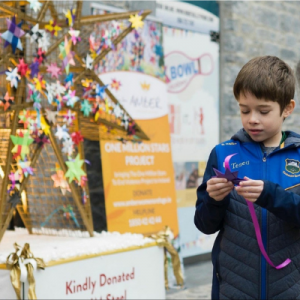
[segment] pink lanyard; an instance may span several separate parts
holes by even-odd
[[[291,259],[287,258],[284,262],[277,266],[274,265],[267,254],[263,244],[262,239],[260,228],[255,211],[254,206],[254,204],[246,199],[246,200],[249,210],[252,220],[254,227],[257,240],[259,248],[262,254],[268,263],[273,267],[277,269],[281,269],[288,265],[291,261]],[[233,155],[230,155],[225,158],[225,169],[228,169],[231,173],[229,161],[230,159]]]

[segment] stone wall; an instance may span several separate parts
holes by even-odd
[[[220,15],[220,112],[221,116],[220,125],[220,139],[225,140],[231,137],[241,126],[238,106],[232,91],[233,84],[238,73],[242,66],[253,57],[265,55],[275,55],[288,63],[295,72],[300,58],[300,37],[299,33],[300,23],[300,3],[284,1],[277,2],[265,1],[219,1]],[[296,98],[296,106],[295,113],[284,122],[284,129],[300,131],[300,103]],[[298,70],[300,75],[300,64]]]

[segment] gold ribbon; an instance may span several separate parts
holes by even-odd
[[[28,299],[37,299],[35,291],[35,286],[34,271],[37,269],[44,269],[45,265],[44,261],[40,258],[35,258],[33,254],[31,253],[29,244],[26,242],[22,250],[20,246],[16,242],[14,245],[15,252],[10,254],[7,258],[6,263],[7,269],[11,270],[10,271],[10,276],[13,287],[19,300],[21,299],[21,282],[25,282],[27,279],[29,286],[28,295]]]
[[[183,286],[184,282],[183,277],[183,273],[182,273],[180,261],[178,253],[170,241],[173,234],[169,226],[166,226],[164,230],[150,236],[150,238],[152,238],[157,242],[158,246],[164,247],[164,263],[165,283],[165,287],[168,291],[169,287],[168,278],[168,268],[167,251],[171,255],[171,259],[173,268],[173,272],[176,279],[177,285]]]

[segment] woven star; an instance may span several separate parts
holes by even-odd
[[[35,58],[36,59],[34,60],[39,62],[39,64],[43,63],[43,62],[45,59],[45,51],[44,51],[40,48],[38,48],[37,53]]]
[[[51,178],[54,182],[54,187],[58,187],[60,188],[63,195],[65,195],[67,190],[68,191],[71,192],[68,182],[67,182],[65,177],[63,171],[57,167],[56,174],[52,175]]]
[[[142,20],[142,16],[138,14],[134,14],[136,15],[131,15],[129,19],[129,22],[131,22],[131,26],[136,29],[141,28],[143,27],[144,23]]]
[[[32,62],[29,68],[30,68],[31,71],[30,76],[32,78],[34,78],[39,72],[39,64],[36,60],[35,62]]]
[[[41,5],[42,4],[37,1],[39,0],[27,0],[30,4],[30,8],[34,10],[34,12],[38,12],[40,9]]]
[[[51,63],[51,65],[48,65],[47,68],[47,72],[49,72],[50,73],[52,78],[54,78],[54,77],[58,79],[58,77],[61,73],[61,71],[59,67],[58,67],[56,63]]]
[[[8,19],[6,20],[7,24],[7,28],[8,30],[4,32],[1,36],[2,39],[6,41],[5,42],[4,47],[6,47],[10,44],[12,48],[13,53],[15,53],[16,48],[23,50],[22,44],[20,39],[25,33],[21,28],[22,22],[17,25],[15,21],[15,17],[12,17],[12,20]]]
[[[22,59],[19,59],[19,64],[17,66],[18,72],[19,72],[21,76],[26,76],[28,71],[29,71],[28,66],[24,61],[23,57]]]
[[[67,124],[68,126],[72,125],[73,121],[75,118],[75,114],[74,112],[73,114],[71,110],[68,110],[66,115],[65,113],[63,116],[64,117],[63,119]]]
[[[80,132],[81,131],[75,131],[77,132],[73,132],[71,135],[72,141],[75,143],[73,144],[79,145],[79,143],[84,141],[83,137]]]
[[[90,71],[93,67],[93,61],[92,57],[88,54],[87,53],[86,59],[85,63],[86,61],[86,69],[90,69]]]
[[[70,9],[66,12],[65,13],[66,19],[66,23],[70,26],[72,27],[74,23],[75,19],[75,16],[76,10],[75,8],[73,9],[70,10]]]
[[[18,118],[19,116],[19,122],[17,123],[21,123],[24,124],[24,128],[27,129],[27,128],[30,123],[31,119],[30,112],[28,110],[22,109],[24,110],[20,112]]]
[[[79,37],[80,31],[78,30],[74,30],[73,28],[69,28],[71,29],[67,32],[70,34],[72,42],[73,42],[73,45],[76,45],[76,43],[81,41],[81,38]]]
[[[39,135],[34,138],[34,143],[35,143],[41,147],[44,147],[45,144],[50,144],[50,140],[49,140],[44,132],[43,133]]]
[[[121,117],[123,113],[122,109],[121,109],[119,104],[115,105],[113,112],[113,114],[114,114],[116,118],[120,118]]]
[[[73,108],[75,103],[79,100],[79,96],[78,98],[75,94],[76,92],[74,89],[73,91],[69,91],[64,97],[63,95],[63,100],[65,100],[67,105],[67,106],[71,106]]]
[[[69,72],[69,68],[70,64],[73,65],[75,65],[74,58],[73,60],[74,53],[71,49],[72,40],[70,39],[68,42],[67,37],[66,35],[65,37],[65,41],[59,45],[60,53],[59,58],[63,60],[63,62],[62,67],[65,68],[66,73],[68,74]]]
[[[116,80],[117,79],[112,79],[111,88],[112,88],[118,91],[121,85],[121,82]]]
[[[81,178],[81,176],[86,176],[86,173],[82,170],[82,166],[84,162],[84,160],[81,160],[78,153],[75,159],[76,160],[67,161],[66,163],[68,167],[68,170],[66,174],[65,173],[65,177],[69,179],[69,182],[71,182],[75,179],[73,178],[77,179],[78,182],[80,182]]]
[[[51,20],[50,19],[49,24],[46,25],[45,28],[52,36],[56,36],[58,35],[58,31],[60,31],[63,29],[56,24],[56,20]]]
[[[27,161],[26,157],[24,161],[19,160],[17,164],[19,168],[20,167],[22,171],[22,172],[26,178],[29,174],[32,175],[33,175],[33,169],[30,165],[30,161]]]
[[[49,123],[50,121],[52,124],[56,124],[56,118],[58,114],[58,112],[49,110],[50,109],[46,109],[45,111],[46,113],[46,117]]]
[[[228,169],[226,167],[225,172],[226,173],[223,173],[218,170],[214,168],[213,169],[215,173],[217,175],[213,177],[216,178],[224,178],[228,180],[229,181],[231,181],[234,185],[238,185],[240,183],[238,182],[245,181],[242,179],[237,177],[238,173],[238,171],[234,172],[232,172]]]
[[[81,102],[81,111],[82,111],[84,116],[89,116],[90,112],[92,111],[92,107],[88,100],[83,100],[85,101]]]
[[[22,203],[20,194],[19,192],[15,192],[12,196],[11,195],[8,202],[13,206],[11,207],[16,207],[17,205]]]
[[[56,137],[60,140],[64,140],[70,138],[70,136],[68,132],[67,133],[68,129],[67,130],[66,125],[63,125],[62,127],[59,125],[57,125],[57,130],[55,134]]]
[[[34,26],[27,32],[25,36],[30,38],[30,41],[31,43],[34,42],[38,43],[38,40],[43,37],[44,31],[44,30],[39,29],[39,25],[38,23]]]
[[[68,154],[66,155],[71,156],[74,151],[74,145],[73,140],[69,138],[70,139],[67,139],[63,141],[63,145],[62,152]]]
[[[14,157],[21,156],[23,160],[28,153],[29,155],[29,147],[33,140],[30,136],[29,132],[27,131],[24,135],[21,132],[19,136],[10,135],[11,139],[15,146],[14,147],[11,152],[16,154],[14,156]]]
[[[50,129],[51,131],[50,127],[43,116],[41,116],[40,119],[41,123],[41,127],[43,131],[46,135],[49,135],[50,133]]]
[[[42,49],[43,51],[47,51],[49,46],[50,46],[49,36],[48,33],[44,32],[41,38],[39,39],[38,40],[38,47]]]
[[[18,82],[20,79],[20,77],[17,72],[18,72],[18,68],[17,67],[12,70],[11,69],[10,67],[9,70],[5,72],[7,76],[6,79],[7,80],[11,82],[11,87],[15,86],[13,87],[17,88],[18,86]]]
[[[14,97],[10,96],[9,96],[8,92],[6,92],[5,97],[2,99],[0,99],[1,103],[0,101],[0,106],[3,106],[4,107],[4,111],[5,111],[9,108],[11,104],[13,104]]]

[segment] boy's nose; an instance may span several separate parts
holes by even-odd
[[[258,117],[256,113],[252,113],[250,114],[249,123],[254,124],[259,123],[259,121]]]

